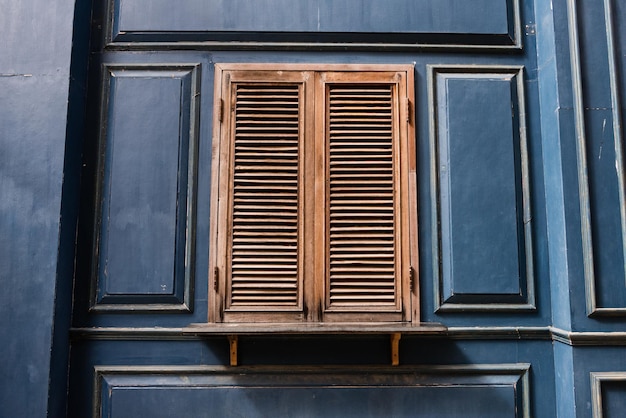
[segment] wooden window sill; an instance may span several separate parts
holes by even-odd
[[[400,365],[399,344],[402,334],[411,334],[432,335],[445,334],[447,329],[444,325],[429,323],[420,323],[419,324],[391,322],[365,323],[352,323],[335,322],[331,323],[221,323],[217,324],[209,323],[192,324],[183,329],[183,333],[199,336],[227,336],[229,344],[230,360],[230,366],[238,366],[238,336],[243,335],[361,335],[386,334],[390,335],[391,353],[391,364],[395,366]]]
[[[441,324],[431,323],[420,323],[416,324],[396,322],[381,322],[367,323],[357,322],[351,323],[334,322],[330,323],[202,323],[192,324],[183,329],[183,333],[195,335],[268,335],[272,334],[281,335],[299,334],[314,335],[345,335],[362,334],[366,335],[379,334],[392,334],[396,333],[405,334],[442,335],[446,333],[447,328]]]

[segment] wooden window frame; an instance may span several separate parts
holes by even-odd
[[[235,324],[349,324],[356,329],[365,324],[404,323],[419,324],[419,303],[417,222],[416,157],[414,126],[414,66],[404,64],[374,65],[326,64],[215,64],[215,79],[211,200],[210,273],[208,322]],[[231,305],[227,277],[230,273],[230,255],[233,168],[234,154],[235,105],[231,88],[239,83],[288,83],[298,84],[300,102],[298,135],[300,139],[298,166],[298,270],[297,303],[289,307],[272,306],[258,309],[237,308]],[[333,307],[328,301],[329,251],[327,226],[329,222],[328,196],[330,188],[327,184],[329,160],[326,134],[329,122],[328,85],[350,84],[389,85],[391,90],[393,125],[393,196],[395,275],[400,274],[395,284],[395,302],[385,308],[366,306],[355,309],[348,306]]]

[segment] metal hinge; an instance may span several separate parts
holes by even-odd
[[[411,122],[411,103],[409,99],[407,97],[406,102],[406,122],[409,123]]]
[[[213,287],[214,291],[218,291],[219,285],[219,269],[218,267],[214,267],[213,276]]]
[[[218,119],[220,123],[223,121],[224,103],[225,102],[221,99],[219,99],[219,102],[217,111],[218,115]]]
[[[415,283],[415,271],[413,267],[411,265],[409,268],[409,276],[410,290],[413,294],[414,291]]]

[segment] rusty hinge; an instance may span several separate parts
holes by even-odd
[[[411,122],[411,103],[409,99],[407,97],[406,102],[406,122],[409,123]]]
[[[214,291],[218,291],[219,285],[219,269],[218,267],[214,267],[213,276],[213,287]]]
[[[414,291],[415,283],[415,271],[413,267],[411,265],[409,268],[409,278],[410,290],[413,294]]]
[[[224,105],[224,101],[221,99],[219,99],[218,110],[217,108],[218,119],[220,123],[223,121]]]

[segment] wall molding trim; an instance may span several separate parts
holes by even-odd
[[[594,216],[591,206],[592,202],[590,172],[593,172],[593,165],[587,155],[589,142],[587,125],[590,109],[586,106],[585,99],[589,87],[585,85],[584,58],[585,39],[581,37],[581,24],[579,18],[579,0],[567,0],[568,31],[570,60],[570,68],[572,76],[573,103],[575,124],[580,221],[585,287],[586,310],[589,317],[598,317],[602,316],[623,317],[626,313],[626,306],[604,306],[598,294],[599,282],[608,280],[606,275],[600,275],[596,251],[594,247],[594,236],[600,234],[591,223]],[[626,184],[622,143],[619,91],[618,68],[615,29],[612,20],[612,0],[603,0],[602,5],[597,5],[604,8],[605,40],[608,52],[606,58],[609,71],[608,89],[610,98],[612,122],[611,127],[614,142],[615,162],[620,208],[620,220],[622,253],[626,261],[626,210],[624,206],[626,199]]]
[[[140,404],[147,405],[154,401],[141,397],[146,391],[183,390],[202,391],[213,399],[218,398],[220,393],[242,393],[239,406],[245,409],[245,405],[258,399],[258,391],[279,388],[283,390],[291,389],[291,396],[297,396],[304,391],[314,394],[313,398],[326,399],[320,390],[339,386],[354,391],[382,391],[386,403],[391,393],[386,389],[393,388],[403,390],[412,389],[415,397],[418,390],[427,389],[421,396],[432,396],[433,391],[451,391],[448,396],[457,397],[456,387],[482,391],[497,390],[489,399],[495,400],[502,396],[502,389],[510,396],[504,406],[518,416],[526,418],[531,417],[529,363],[501,363],[494,364],[403,366],[285,366],[243,366],[234,368],[221,366],[172,366],[162,365],[140,366],[117,366],[95,365],[93,369],[93,417],[109,416],[116,404],[115,392],[134,397],[134,401]],[[232,407],[227,400],[215,406],[217,416],[221,414],[218,408]],[[255,408],[272,408],[270,403],[260,404],[256,401]],[[307,402],[310,396],[300,400]],[[281,399],[272,397],[271,402]],[[247,392],[252,398],[245,398]],[[487,409],[494,405],[486,404]]]
[[[573,346],[626,346],[626,332],[583,332],[569,331],[550,326],[543,327],[449,327],[446,331],[435,334],[413,335],[407,335],[406,338],[433,338],[459,340],[549,340]],[[156,328],[85,327],[83,328],[71,328],[71,340],[106,340],[131,341],[154,340],[204,340],[208,338],[224,338],[223,334],[213,336],[189,334],[186,328]],[[361,338],[362,335],[347,334],[339,338]],[[320,335],[303,335],[294,336],[298,338],[316,338]],[[278,336],[285,336],[282,334],[274,334]],[[289,337],[294,338],[293,334]]]
[[[605,408],[603,393],[603,385],[613,383],[626,384],[626,372],[616,372],[590,372],[592,405],[592,414],[593,418],[602,418],[604,415],[604,406]]]
[[[477,12],[477,6],[463,11],[472,14],[471,19],[464,15],[451,13],[456,7],[445,9],[438,1],[426,0],[408,2],[399,1],[396,9],[382,8],[377,11],[385,16],[374,21],[374,27],[361,25],[345,30],[350,21],[337,16],[336,11],[360,3],[344,0],[330,7],[324,2],[313,1],[300,5],[295,12],[300,25],[293,26],[288,20],[289,15],[281,12],[283,2],[265,0],[256,5],[262,9],[276,7],[273,23],[254,18],[254,9],[239,6],[238,2],[188,1],[181,4],[175,15],[181,18],[182,22],[170,17],[165,1],[130,0],[123,3],[119,0],[106,0],[101,7],[103,30],[101,42],[106,49],[113,50],[197,49],[280,50],[370,50],[374,49],[393,50],[478,50],[482,52],[523,51],[522,13],[519,0],[506,0],[502,2],[491,2],[491,13],[498,17],[487,18]],[[447,19],[432,22],[419,16],[448,12]],[[228,23],[233,19],[233,13],[238,13],[236,23]],[[411,6],[421,8],[421,13],[415,13]],[[463,4],[460,0],[455,0],[446,4]],[[154,18],[160,14],[166,15],[164,19]],[[354,37],[352,33],[359,33],[361,37]]]

